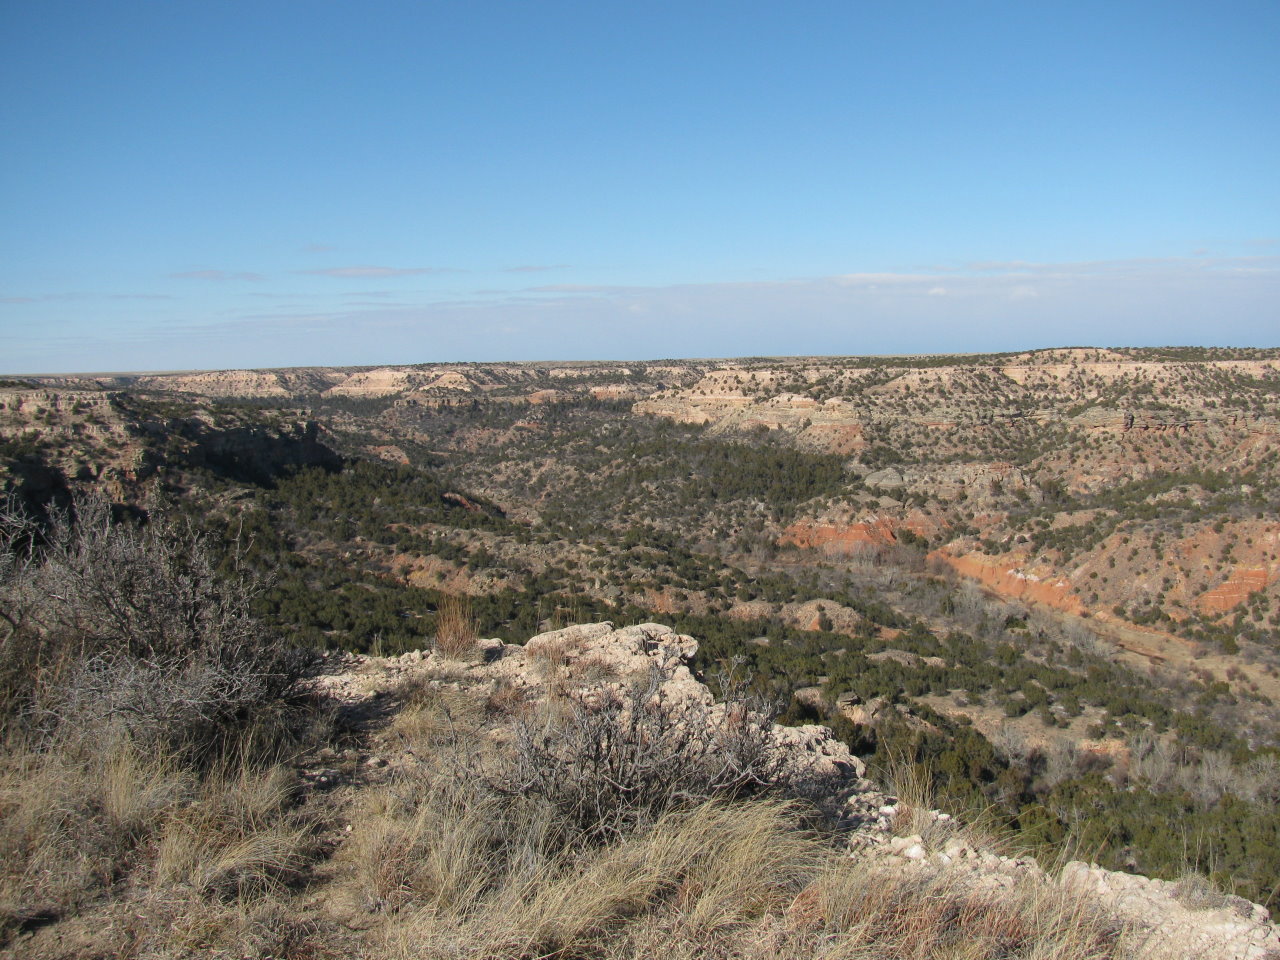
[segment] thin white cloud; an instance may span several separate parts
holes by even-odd
[[[504,272],[513,273],[530,273],[551,271],[561,269],[567,269],[571,266],[567,264],[552,264],[550,265],[523,265],[505,268]]]
[[[404,268],[370,265],[358,265],[301,271],[299,273],[345,279],[356,278],[389,278],[405,276],[455,273],[462,272],[451,268],[427,267]]]
[[[1002,273],[1027,271],[1044,268],[1046,264],[1039,264],[1027,261],[980,261],[967,264],[965,269],[972,272],[993,272]]]
[[[254,272],[242,271],[229,271],[218,269],[203,269],[173,273],[167,276],[174,279],[188,279],[218,282],[235,281],[246,281],[257,282],[266,279],[263,275]]]
[[[833,282],[843,286],[907,285],[914,285],[926,280],[931,282],[940,278],[925,274],[899,273],[853,273],[840,275],[832,278]]]
[[[555,284],[553,285],[545,285],[529,288],[531,292],[546,293],[604,293],[627,289],[623,287],[579,284]]]
[[[261,299],[272,300],[301,300],[308,299],[313,300],[331,296],[331,294],[318,294],[314,292],[305,293],[296,290],[291,292],[279,291],[251,291],[248,296]],[[371,298],[390,297],[396,294],[389,290],[358,290],[356,291],[343,291],[343,295],[349,297],[364,297]]]
[[[38,296],[23,296],[0,298],[0,303],[19,304],[26,304],[44,302],[59,302],[100,299],[122,301],[147,301],[174,300],[173,296],[165,294],[134,293],[103,294],[88,292],[77,291],[71,292],[45,294]]]
[[[1280,256],[1247,258],[1155,259],[1073,264],[1008,264],[1005,269],[853,274],[774,282],[695,283],[661,286],[555,285],[492,295],[427,300],[421,291],[386,302],[351,292],[322,306],[316,298],[271,312],[176,315],[126,344],[121,336],[111,348],[85,342],[55,344],[32,328],[20,364],[31,369],[98,369],[111,364],[158,368],[426,362],[435,360],[640,359],[658,357],[972,352],[1017,350],[1074,343],[1121,346],[1167,344],[1276,346],[1275,306],[1280,300]]]
[[[1204,251],[1197,251],[1190,257],[1160,257],[1089,261],[1058,262],[1006,261],[981,261],[966,264],[960,272],[978,275],[1003,275],[1074,277],[1107,275],[1132,276],[1172,275],[1194,271],[1225,271],[1252,266],[1257,266],[1269,271],[1280,269],[1280,259],[1274,255],[1258,255],[1227,257],[1206,256]]]

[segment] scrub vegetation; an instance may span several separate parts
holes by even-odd
[[[1280,585],[1276,519],[1280,514],[1280,363],[1274,351],[1073,349],[1014,355],[430,368],[398,394],[341,394],[345,372],[313,370],[278,397],[207,396],[173,378],[110,384],[0,383],[0,479],[11,498],[5,511],[0,702],[5,737],[3,926],[13,943],[104,910],[122,954],[204,949],[286,954],[319,937],[339,955],[364,935],[298,907],[353,852],[382,844],[303,774],[325,750],[337,757],[419,717],[423,731],[452,724],[446,754],[480,753],[450,710],[406,699],[390,728],[343,714],[309,694],[308,679],[346,653],[394,654],[437,647],[466,658],[483,637],[517,642],[567,623],[663,621],[701,641],[694,667],[711,682],[733,664],[786,723],[825,723],[882,776],[909,767],[939,805],[1050,858],[1067,848],[1103,865],[1175,880],[1189,871],[1272,908],[1280,895]],[[552,932],[499,930],[481,904],[514,904],[530,877],[561,891],[658,841],[652,830],[695,830],[687,805],[624,820],[605,837],[561,839],[527,862],[528,835],[486,835],[497,873],[455,878],[458,902],[428,902],[437,879],[414,879],[418,854],[388,855],[392,879],[366,881],[438,949],[498,955],[639,955],[710,880],[619,893],[616,907],[585,906]],[[686,951],[751,955],[734,937],[793,915],[793,899],[817,885],[879,882],[836,875],[811,816],[782,797],[707,795],[702,822],[742,805],[808,865],[780,875],[716,940],[689,939]],[[467,808],[498,830],[516,816],[512,791],[466,789],[440,776],[374,802],[405,849],[473,841],[436,836],[438,810]],[[543,792],[538,822],[582,823]],[[778,956],[820,949],[793,930]],[[151,941],[163,915],[180,945]],[[345,821],[356,825],[340,857],[334,835]],[[1120,935],[1100,921],[1099,956]]]

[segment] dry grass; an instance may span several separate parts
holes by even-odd
[[[95,955],[117,957],[128,956],[146,960],[177,960],[181,958],[213,958],[221,960],[347,960],[361,955],[358,938],[325,919],[301,914],[294,904],[268,900],[223,905],[176,900],[153,904],[143,926],[135,932],[131,950]]]
[[[450,594],[443,598],[437,613],[435,649],[443,656],[453,659],[465,659],[473,653],[478,635],[478,624],[472,612],[469,597]]]
[[[483,794],[452,777],[433,772],[373,791],[360,806],[349,841],[345,844],[341,859],[351,872],[353,905],[372,913],[393,912],[409,904],[436,909],[476,902],[502,869],[501,858],[494,853],[509,839],[506,832],[511,829],[494,797]]]
[[[192,788],[192,778],[167,759],[143,756],[125,740],[116,740],[100,755],[82,753],[70,745],[50,753],[11,743],[0,774],[0,933],[34,917],[60,915],[97,895],[136,860],[141,849],[152,840],[166,811],[186,800]]]
[[[520,687],[505,679],[495,684],[485,701],[485,712],[498,717],[517,718],[527,716],[531,707],[526,692]]]
[[[200,778],[122,748],[93,768],[27,755],[0,780],[4,810],[4,890],[8,915],[38,892],[48,907],[64,913],[87,907],[114,883],[130,878],[136,893],[123,922],[84,934],[112,955],[147,957],[222,956],[306,958],[355,955],[393,960],[428,957],[511,958],[736,958],[838,960],[1114,960],[1142,955],[1139,943],[1104,911],[1052,883],[1023,877],[1003,888],[951,868],[856,860],[839,854],[829,838],[799,829],[803,812],[781,800],[717,801],[669,810],[649,825],[606,842],[574,842],[547,802],[495,793],[448,764],[447,750],[480,751],[479,734],[475,732],[419,743],[434,759],[355,796],[349,837],[340,847],[320,896],[365,930],[357,934],[329,916],[303,912],[290,882],[314,874],[312,827],[293,802],[294,778],[285,768],[231,768]],[[444,712],[442,700],[423,697],[414,724],[426,732]],[[10,856],[23,849],[42,851],[40,860]]]
[[[395,747],[412,749],[415,753],[423,755],[464,738],[472,738],[482,720],[482,709],[475,699],[449,687],[422,677],[400,687],[395,695],[401,706],[381,736],[382,740]]]
[[[1222,891],[1208,878],[1200,874],[1188,872],[1177,881],[1173,891],[1174,897],[1182,904],[1191,909],[1215,909],[1231,905],[1234,902],[1240,902],[1240,898],[1236,898]]]
[[[520,958],[546,957],[633,960],[650,957],[809,958],[816,960],[1108,960],[1139,956],[1141,945],[1118,921],[1049,882],[1020,882],[1007,888],[972,882],[959,872],[874,864],[836,855],[824,839],[795,830],[795,811],[780,802],[712,803],[669,813],[643,832],[603,847],[547,849],[545,825],[536,818],[511,820],[492,807],[457,806],[459,794],[435,789],[397,829],[370,826],[348,852],[376,884],[385,908],[398,911],[381,929],[372,954],[400,960],[423,957]]]
[[[577,685],[570,673],[569,663],[572,646],[570,641],[562,637],[531,648],[526,648],[526,660],[533,668],[534,677],[542,684],[545,692],[545,709],[558,710],[564,706],[563,702]]]
[[[43,741],[37,746],[10,741],[0,763],[0,951],[8,943],[14,955],[121,956],[183,956],[184,950],[245,942],[258,914],[276,909],[292,895],[287,885],[301,877],[315,858],[314,818],[304,818],[295,803],[296,773],[284,766],[264,767],[248,758],[260,752],[247,748],[214,771],[199,771],[181,762],[178,755],[142,751],[126,736],[99,731],[84,740]],[[55,946],[48,949],[40,936],[47,925]],[[83,945],[63,954],[63,940]],[[291,924],[272,924],[274,932],[292,930]]]
[[[541,818],[488,821],[507,824],[499,858],[478,843],[450,847],[452,852],[470,851],[473,858],[466,873],[486,882],[466,888],[465,898],[442,898],[433,886],[429,895],[406,900],[404,920],[388,929],[384,948],[392,958],[447,955],[479,957],[591,956],[658,916],[678,922],[707,939],[784,907],[813,863],[819,845],[791,829],[788,813],[778,804],[729,805],[711,804],[668,815],[642,834],[618,844],[574,850],[547,847],[549,832]],[[439,833],[452,831],[448,820],[422,817],[418,819]],[[479,831],[476,822],[465,818],[462,833],[473,838]]]
[[[262,771],[239,769],[207,777],[193,801],[170,813],[161,831],[154,870],[155,884],[161,888],[177,887],[207,898],[253,897],[272,892],[300,876],[311,858],[313,825],[290,808],[296,780],[294,774],[282,766]]]
[[[1008,886],[996,886],[994,877],[979,881],[956,870],[904,867],[900,864],[877,866],[847,862],[827,872],[814,889],[809,923],[829,934],[836,932],[830,948],[815,956],[856,960],[983,960],[1021,956],[1038,960],[1099,960],[1134,956],[1140,944],[1124,926],[1104,911],[1048,882],[1037,882],[1024,878]]]

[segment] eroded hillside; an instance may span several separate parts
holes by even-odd
[[[787,700],[791,719],[829,723],[862,756],[912,750],[955,804],[994,805],[1011,824],[1055,843],[1086,819],[1088,842],[1106,846],[1105,862],[1173,876],[1190,848],[1204,870],[1222,863],[1214,832],[1248,833],[1245,849],[1280,838],[1280,824],[1263,813],[1280,790],[1274,752],[1280,740],[1280,352],[1258,350],[1068,350],[962,357],[762,358],[645,363],[461,364],[223,372],[78,381],[72,377],[0,388],[6,486],[42,505],[90,488],[138,505],[161,495],[194,515],[276,580],[260,610],[276,628],[311,645],[392,652],[429,643],[447,599],[465,597],[483,633],[515,640],[558,624],[606,618],[621,624],[661,619],[704,639],[699,669],[741,657],[763,687]],[[1143,826],[1153,815],[1193,817],[1198,835],[1168,849]],[[1264,900],[1272,865],[1254,858],[1245,890]]]

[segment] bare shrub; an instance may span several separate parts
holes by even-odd
[[[1048,788],[1089,772],[1103,769],[1108,763],[1107,758],[1096,753],[1082,749],[1077,743],[1063,738],[1057,738],[1043,756],[1043,769],[1039,780]]]
[[[23,710],[30,701],[40,676],[42,646],[34,615],[41,598],[31,585],[33,567],[37,565],[36,545],[40,535],[39,525],[22,507],[15,497],[11,496],[0,502],[0,729],[7,728],[11,718]]]
[[[156,515],[144,527],[116,520],[104,501],[87,499],[41,526],[9,504],[0,512],[0,724],[5,750],[0,755],[0,942],[27,927],[87,910],[112,916],[94,936],[98,955],[123,955],[160,929],[174,934],[149,955],[160,955],[189,935],[192,950],[224,935],[236,939],[243,924],[226,901],[257,902],[278,894],[310,864],[314,826],[297,811],[295,773],[271,763],[320,731],[324,715],[294,694],[315,661],[268,636],[249,609],[260,583],[240,575],[219,576],[210,546],[194,528]]]
[[[1229,754],[1221,751],[1192,749],[1150,734],[1140,733],[1131,738],[1130,774],[1137,780],[1162,791],[1178,790],[1188,793],[1203,807],[1211,806],[1227,796],[1233,796],[1248,802],[1263,803],[1273,802],[1280,797],[1280,761],[1266,755],[1253,758],[1246,764],[1235,763]]]
[[[655,669],[647,682],[622,690],[610,684],[568,690],[556,713],[518,721],[509,764],[491,783],[502,793],[542,798],[556,809],[559,819],[569,829],[595,839],[620,836],[650,822],[669,809],[718,797],[743,797],[783,786],[789,778],[772,729],[777,707],[746,696],[744,689],[731,690],[722,705],[708,705],[696,699],[676,699],[663,689],[664,675]]]
[[[1032,750],[1024,733],[1008,722],[1002,722],[990,738],[990,742],[999,755],[1012,761],[1025,763]]]
[[[0,656],[7,726],[22,718],[48,733],[122,728],[133,738],[162,750],[178,745],[196,755],[209,753],[252,718],[282,707],[300,680],[314,668],[315,656],[292,648],[268,634],[251,612],[251,602],[265,584],[244,575],[220,576],[206,538],[189,525],[155,515],[144,527],[115,520],[108,502],[86,497],[75,504],[75,514],[58,513],[40,537],[30,536],[31,525],[12,509],[0,517],[3,606],[9,611]]]

